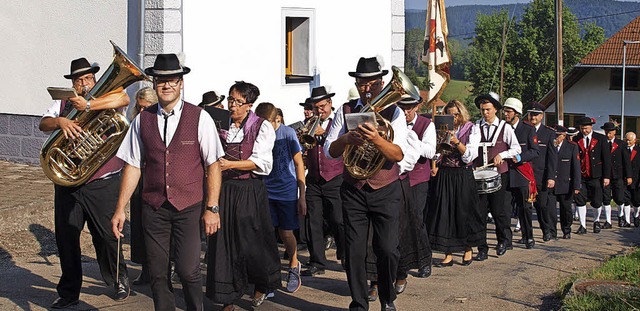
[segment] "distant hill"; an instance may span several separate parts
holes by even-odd
[[[569,7],[571,11],[580,21],[580,23],[590,22],[594,22],[605,30],[605,36],[608,38],[640,14],[640,3],[636,2],[623,2],[611,0],[565,0],[564,5]],[[510,4],[497,6],[485,5],[471,5],[447,7],[446,11],[450,37],[463,41],[465,38],[469,38],[474,36],[475,21],[478,14],[490,14],[496,11],[507,10],[511,13],[515,9],[515,14],[518,19],[522,15],[527,4]],[[417,28],[424,29],[425,25],[426,10],[407,10],[405,13],[405,24],[406,30]],[[592,19],[586,18],[604,15],[613,15],[610,16]],[[615,14],[630,11],[636,11],[631,13],[616,15]]]

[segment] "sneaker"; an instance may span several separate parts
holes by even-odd
[[[291,268],[289,269],[289,273],[287,279],[287,283],[286,290],[291,293],[295,293],[301,286],[301,281],[300,274],[301,266],[299,262],[298,264],[295,268]]]

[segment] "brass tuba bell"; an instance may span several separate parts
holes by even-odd
[[[45,175],[57,185],[69,187],[83,184],[108,160],[115,154],[125,136],[129,126],[129,122],[125,116],[114,109],[83,111],[72,109],[67,118],[71,120],[76,120],[83,131],[74,139],[65,138],[61,129],[55,130],[45,142],[40,153],[40,163]],[[110,41],[114,48],[114,58],[112,62],[85,98],[87,99],[96,98],[110,94],[120,92],[135,82],[150,79],[114,42]]]
[[[396,66],[392,66],[392,70],[393,76],[390,82],[372,102],[366,105],[360,112],[365,112],[372,111],[375,113],[380,136],[389,141],[393,141],[393,129],[389,121],[383,118],[379,113],[380,112],[404,98],[411,98],[419,100],[420,96],[416,89],[408,77]],[[357,146],[351,145],[346,146],[343,153],[343,159],[346,169],[353,178],[360,179],[368,179],[379,171],[383,166],[386,160],[383,154],[371,143],[366,141],[361,145]]]

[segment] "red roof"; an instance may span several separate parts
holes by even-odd
[[[623,41],[640,41],[640,16],[638,16],[614,35],[593,51],[580,60],[578,67],[622,67],[623,59]],[[640,66],[640,44],[627,44],[626,63],[627,66]]]

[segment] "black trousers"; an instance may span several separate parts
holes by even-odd
[[[343,180],[340,175],[329,181],[320,180],[308,183],[306,189],[307,214],[305,218],[307,242],[311,265],[324,269],[327,265],[327,261],[325,252],[324,233],[324,219],[328,219],[330,231],[335,238],[337,249],[337,259],[344,259],[345,239],[345,235],[342,208],[342,201],[340,195],[340,190]]]
[[[142,222],[142,209],[143,205],[142,196],[142,177],[130,200],[130,231],[131,257],[131,261],[138,264],[146,264],[146,248],[144,242],[144,236]]]
[[[504,172],[501,176],[501,182],[502,186],[499,191],[487,194],[480,194],[479,197],[480,202],[479,207],[481,215],[487,215],[487,212],[491,212],[496,228],[496,236],[498,243],[503,243],[507,246],[512,246],[511,215],[511,211],[512,209],[510,203],[505,203],[506,195],[505,197],[506,188],[509,184],[509,174]],[[486,242],[486,230],[485,232],[485,244],[478,246],[478,251],[488,251],[488,245]],[[486,216],[484,220],[486,223]]]
[[[515,205],[520,223],[522,237],[526,240],[533,239],[532,211],[532,204],[527,200],[529,196],[529,191],[528,187],[515,187],[513,188],[509,188],[505,196],[505,204],[509,203],[513,201]]]
[[[586,206],[586,202],[590,200],[590,205],[594,208],[601,208],[603,201],[603,186],[602,179],[598,178],[582,178],[582,184],[581,188],[580,193],[574,196],[576,206]]]
[[[550,196],[551,200],[549,200],[554,202],[554,207],[556,200],[559,204],[560,218],[560,226],[563,234],[571,233],[571,228],[573,221],[573,213],[572,209],[573,193],[569,192],[571,193],[565,194],[561,194]],[[555,214],[555,207],[554,212]],[[555,230],[555,224],[554,227]]]
[[[628,203],[625,199],[625,191],[626,189],[625,180],[621,178],[616,179],[611,179],[609,185],[603,188],[603,205],[610,205],[612,200],[618,205],[622,205]]]
[[[120,185],[120,176],[116,175],[105,179],[101,179],[78,187],[69,187],[55,186],[55,192],[54,211],[56,244],[59,252],[62,274],[57,286],[58,295],[63,298],[78,299],[82,284],[82,269],[80,239],[80,234],[86,222],[92,237],[98,263],[103,280],[110,286],[115,283],[117,256],[121,257],[119,270],[120,276],[127,276],[127,271],[122,252],[122,248],[118,249],[118,243],[111,229],[111,219],[115,211]]]
[[[398,235],[399,229],[399,212],[402,202],[402,195],[399,181],[397,180],[375,191],[368,186],[358,189],[347,183],[343,183],[341,189],[345,227],[346,254],[346,272],[352,300],[349,306],[350,310],[368,310],[367,290],[368,290],[365,264],[367,251],[367,236],[370,223],[373,229],[373,250],[377,258],[376,264],[378,275],[379,295],[381,302],[393,302],[396,298],[394,285],[399,259],[398,247],[399,243]]]
[[[201,248],[200,237],[200,221],[202,214],[202,204],[198,203],[179,211],[167,201],[157,210],[146,204],[142,207],[142,219],[147,257],[147,266],[149,271],[151,287],[155,310],[175,310],[175,299],[170,277],[170,248],[174,248],[175,269],[182,283],[187,310],[203,310],[202,278],[199,265]]]
[[[543,234],[551,234],[553,238],[557,236],[557,220],[556,201],[553,193],[553,189],[550,189],[545,186],[537,185],[538,195],[536,200],[534,203],[539,224]]]

